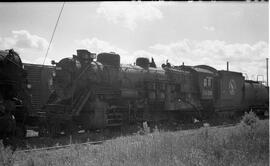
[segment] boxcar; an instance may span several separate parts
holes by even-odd
[[[51,92],[52,80],[52,76],[53,66],[42,65],[36,64],[30,64],[24,63],[24,69],[26,70],[27,74],[28,83],[29,83],[31,87],[30,90],[31,97],[32,109],[30,112],[30,116],[35,116],[39,114],[43,105],[48,101],[49,96]]]

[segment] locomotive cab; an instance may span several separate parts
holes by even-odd
[[[193,68],[197,73],[199,86],[200,92],[200,97],[202,101],[213,101],[214,99],[214,80],[217,75],[217,70],[209,66],[204,65],[200,65],[198,66],[194,66]]]
[[[203,112],[202,116],[204,116],[204,118],[209,118],[209,114],[210,115],[214,112],[213,104],[215,101],[215,96],[216,96],[215,92],[216,87],[215,83],[217,75],[217,70],[211,67],[206,65],[191,66],[187,66],[181,65],[183,66],[179,66],[179,68],[190,72],[192,77],[192,82],[195,82],[195,85],[193,85],[194,89],[197,93],[196,92],[192,99],[198,99],[200,102],[200,104],[197,104],[198,108],[203,110]]]

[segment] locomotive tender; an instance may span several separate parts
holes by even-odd
[[[45,134],[47,130],[50,134],[54,135],[62,131],[71,132],[76,128],[91,129],[105,128],[111,126],[119,126],[130,123],[145,121],[151,122],[172,121],[188,121],[194,118],[201,119],[205,119],[214,118],[222,116],[238,116],[251,109],[260,113],[269,112],[269,89],[260,82],[250,81],[245,80],[241,73],[223,70],[219,71],[209,66],[204,65],[192,66],[172,66],[168,63],[157,68],[152,58],[151,64],[148,58],[136,58],[136,65],[120,64],[120,56],[115,53],[99,53],[95,61],[96,55],[86,50],[81,49],[71,58],[64,58],[57,63],[53,61],[54,66],[52,86],[53,91],[49,98],[48,103],[44,106],[43,110],[46,114],[46,119],[44,124],[41,128],[40,133]]]

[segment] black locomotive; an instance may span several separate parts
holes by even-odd
[[[41,128],[40,133],[45,135],[46,131],[54,135],[63,131],[68,133],[78,128],[89,129],[105,128],[111,126],[120,126],[126,124],[143,121],[153,122],[172,121],[190,121],[195,118],[198,119],[208,119],[226,116],[234,117],[241,115],[246,111],[252,110],[259,113],[269,112],[269,100],[268,96],[269,92],[268,88],[259,82],[245,80],[241,73],[229,71],[219,71],[209,66],[204,65],[192,66],[173,66],[168,63],[161,66],[163,67],[156,67],[154,60],[151,63],[148,58],[137,58],[136,65],[128,65],[120,64],[120,56],[115,53],[101,53],[97,55],[85,50],[77,50],[77,54],[70,58],[64,58],[57,63],[53,61],[55,65],[53,76],[52,93],[48,101],[43,110],[46,114],[46,123]]]
[[[28,92],[26,75],[27,75],[26,71],[24,70],[23,65],[19,56],[13,49],[8,50],[0,50],[0,99],[0,133],[1,139],[5,140],[11,138],[15,136],[18,137],[22,137],[26,135],[25,123],[28,116],[28,112],[31,108],[30,95]]]

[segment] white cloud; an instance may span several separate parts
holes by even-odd
[[[16,30],[12,31],[12,36],[8,37],[0,37],[0,47],[2,47],[4,49],[14,48],[15,49],[34,49],[42,51],[46,49],[48,47],[48,43],[46,39],[36,35],[31,34],[27,31],[25,30],[21,30],[15,31]]]
[[[38,64],[43,64],[44,60],[44,57],[39,57],[39,58],[32,60],[31,63]],[[44,64],[47,65],[51,65],[51,61],[53,60],[47,57]]]
[[[153,54],[144,50],[138,50],[134,52],[130,52],[124,49],[122,49],[106,41],[101,40],[95,37],[90,39],[76,40],[75,41],[76,48],[88,49],[90,52],[97,53],[97,54],[103,52],[114,52],[120,55],[120,57],[121,63],[128,64],[133,64],[136,60],[137,57],[146,57],[150,58],[155,56],[157,56]]]
[[[250,79],[253,74],[254,79],[258,75],[265,75],[265,59],[268,55],[269,50],[267,42],[258,42],[252,45],[251,44],[235,43],[231,44],[224,41],[214,40],[197,41],[193,40],[186,39],[179,41],[171,43],[165,44],[158,44],[151,46],[145,50],[139,50],[132,52],[122,49],[107,42],[96,38],[91,39],[85,39],[80,41],[76,41],[76,44],[80,47],[88,49],[92,52],[96,53],[105,52],[115,52],[119,54],[121,58],[121,63],[128,64],[133,64],[137,57],[146,57],[150,59],[150,61],[152,56],[159,67],[168,60],[173,65],[181,65],[184,61],[185,65],[198,65],[203,64],[211,66],[219,70],[226,70],[226,61],[230,61],[230,70],[249,74],[248,75]]]
[[[232,17],[230,18],[238,18],[242,16],[243,14],[243,9],[240,8],[236,11],[230,11],[226,13],[230,16]]]
[[[211,26],[203,26],[203,29],[207,31],[215,31],[215,27]]]
[[[0,49],[9,49],[13,48],[18,54],[19,52],[20,57],[24,63],[35,63],[42,64],[44,59],[45,55],[48,45],[48,41],[44,38],[37,35],[32,34],[29,32],[25,30],[14,30],[10,36],[4,37],[0,37]],[[47,56],[45,63],[46,64],[50,64],[50,60]],[[52,50],[52,44],[51,46],[49,52]]]
[[[223,41],[214,40],[196,41],[186,39],[175,43],[165,44],[157,44],[150,47],[152,53],[157,54],[161,57],[169,59],[170,62],[175,65],[180,65],[183,61],[187,65],[193,65],[204,64],[212,66],[219,70],[226,69],[226,61],[230,61],[230,69],[234,71],[242,72],[247,73],[250,75],[265,74],[265,59],[268,55],[269,50],[267,42],[258,42],[252,45],[248,44],[241,44],[237,43],[233,44],[229,44]]]
[[[22,62],[25,63],[34,64],[38,64],[43,65],[44,57],[42,57],[31,59],[23,57],[21,57]],[[47,57],[45,61],[44,65],[51,65],[51,63],[52,59]]]
[[[140,57],[145,57],[150,58],[154,56],[155,56],[155,55],[151,53],[144,50],[137,50],[139,51],[135,51],[133,54],[133,56],[137,58]]]
[[[91,52],[95,53],[108,52],[115,52],[119,54],[127,54],[127,51],[117,47],[113,45],[108,42],[101,40],[95,37],[94,38],[88,39],[89,38],[81,40],[76,40],[75,43],[78,49],[80,47],[87,49]]]
[[[164,5],[164,2],[101,2],[97,10],[96,9],[97,13],[103,16],[109,21],[115,24],[121,24],[125,27],[131,30],[133,30],[138,26],[137,22],[141,20],[151,21],[164,18],[163,17],[163,15],[160,9],[160,7]]]
[[[149,58],[150,61],[152,57],[157,57],[157,56],[147,51],[143,50],[138,50],[136,51],[131,54],[130,54],[132,58],[126,59],[132,62],[128,62],[131,63],[133,62],[134,63],[138,57],[144,57]],[[156,60],[159,60],[159,58],[156,58]],[[157,61],[160,63],[162,62]]]

